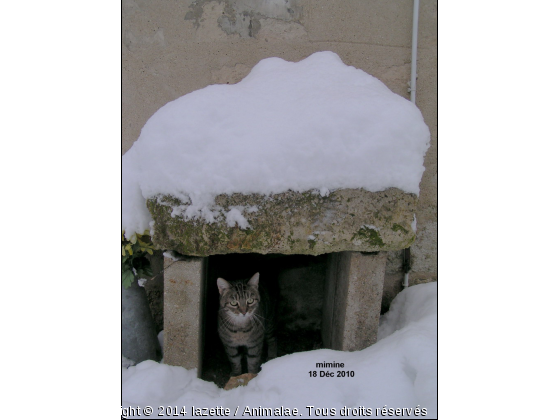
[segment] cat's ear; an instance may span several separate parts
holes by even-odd
[[[226,280],[222,278],[218,278],[217,280],[217,284],[219,291],[220,295],[227,289],[231,287],[230,283],[226,281]]]
[[[257,271],[257,273],[253,275],[251,279],[249,280],[248,285],[256,287],[258,287],[259,279],[259,274]]]

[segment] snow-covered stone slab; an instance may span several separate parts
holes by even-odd
[[[190,205],[170,196],[162,196],[148,200],[148,208],[154,221],[152,225],[152,241],[162,249],[172,249],[183,254],[194,256],[234,253],[269,253],[317,255],[331,252],[350,251],[372,252],[403,249],[411,245],[415,237],[415,208],[418,196],[393,188],[373,193],[362,189],[343,189],[330,192],[313,191],[301,193],[290,191],[274,195],[251,194],[221,194],[216,197],[215,204],[220,211],[216,211],[214,221],[210,223],[197,219],[182,216],[181,210]]]
[[[181,229],[191,226],[207,236],[199,244],[225,242],[212,239],[213,235],[236,234],[226,242],[234,249],[258,248],[257,242],[267,242],[263,249],[278,249],[275,242],[290,243],[285,235],[295,228],[291,238],[299,249],[308,248],[309,253],[319,253],[322,248],[336,248],[336,242],[351,243],[357,249],[383,247],[376,235],[391,249],[398,243],[411,240],[409,211],[406,219],[388,215],[380,200],[384,193],[369,194],[394,188],[417,196],[424,168],[423,159],[430,142],[430,134],[419,110],[413,103],[393,93],[379,80],[363,71],[347,65],[333,52],[318,52],[297,63],[288,62],[278,58],[267,58],[258,63],[242,81],[233,85],[212,85],[181,97],[163,106],[147,122],[134,146],[122,157],[122,224],[126,237],[146,231],[153,221],[145,201],[151,200],[152,213],[162,213],[154,207],[156,197],[173,196],[185,204],[172,205],[176,224],[181,218],[192,220]],[[352,222],[347,219],[349,212],[357,215],[363,211],[341,204],[345,196],[338,192],[326,198],[330,191],[343,191],[347,189],[363,189],[363,209],[372,216],[360,215]],[[285,228],[267,212],[290,215],[289,211],[296,203],[304,206],[295,219],[287,216]],[[331,212],[347,230],[336,229],[337,238],[316,232],[331,232]],[[206,225],[221,219],[223,224],[214,227]],[[308,198],[315,189],[321,195]],[[259,211],[251,213],[251,206],[259,207]],[[391,202],[399,201],[391,193]],[[241,193],[247,198],[234,198]]]

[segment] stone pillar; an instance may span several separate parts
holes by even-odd
[[[203,313],[204,313],[207,258],[188,258],[184,260],[174,261],[165,257],[164,264],[165,268],[164,275],[164,363],[170,365],[181,366],[188,369],[197,368],[199,377],[201,373],[203,348]]]
[[[322,326],[322,338],[324,347],[335,350],[354,351],[366,348],[376,342],[383,292],[384,275],[387,256],[386,252],[371,253],[349,252],[332,253],[328,263]]]

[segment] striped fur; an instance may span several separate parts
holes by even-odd
[[[259,287],[259,273],[257,273],[249,280],[239,280],[229,282],[219,277],[217,281],[220,297],[220,307],[218,317],[218,332],[224,347],[232,368],[231,376],[237,376],[243,373],[241,362],[243,355],[242,348],[245,347],[246,351],[248,372],[257,374],[260,367],[264,340],[267,339],[269,359],[276,357],[276,343],[274,327],[272,306],[268,294]]]

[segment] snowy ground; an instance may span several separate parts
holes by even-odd
[[[421,418],[436,418],[437,410],[437,282],[410,287],[399,294],[393,302],[390,309],[381,319],[378,342],[370,347],[359,352],[344,352],[323,349],[287,355],[263,364],[261,373],[245,387],[225,391],[214,384],[197,379],[196,371],[149,361],[122,369],[122,402],[123,414],[128,414],[127,418],[146,418],[140,412],[149,406],[153,409],[152,417],[167,413],[174,418],[193,418],[197,408],[209,410],[200,412],[210,414],[212,408],[224,417],[254,417],[269,418],[275,414],[266,412],[265,408],[290,410],[290,415],[305,418],[340,417],[348,409],[346,416],[356,418],[385,418],[393,415],[399,418],[415,418],[415,413]],[[316,364],[324,362],[344,363],[344,368],[317,369]],[[321,377],[321,371],[334,372],[335,377]],[[252,409],[259,415],[249,416],[247,411]],[[338,377],[339,372],[345,372],[345,377]]]

